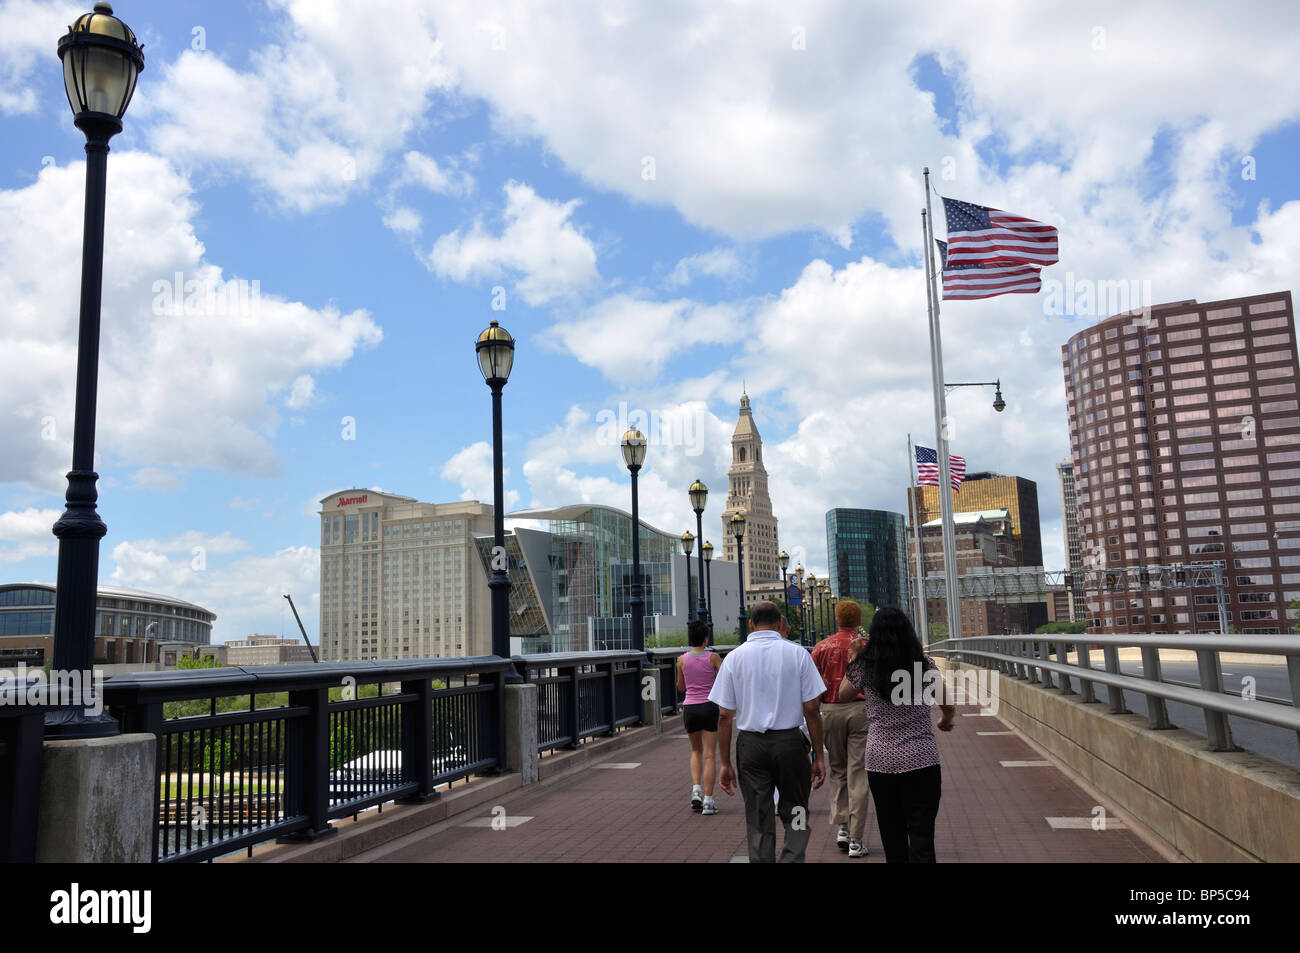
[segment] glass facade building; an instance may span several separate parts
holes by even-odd
[[[826,523],[829,575],[833,591],[841,597],[870,602],[874,607],[896,606],[913,616],[913,610],[908,600],[908,571],[905,520],[902,514],[882,510],[837,508],[826,512]]]
[[[558,652],[631,648],[632,640],[630,603],[633,583],[630,515],[615,508],[586,504],[546,510],[526,511],[510,514],[511,518],[546,520],[548,531],[519,529],[514,532],[519,559],[509,566],[513,600],[518,593],[519,608],[512,608],[511,637],[523,637],[523,652],[551,651]],[[679,553],[680,539],[641,522],[639,538],[646,636],[659,632],[662,618],[674,616],[674,556]],[[480,556],[489,572],[491,539],[479,541]]]
[[[1036,482],[1019,476],[1009,476],[992,472],[970,472],[961,484],[959,491],[952,493],[953,512],[979,512],[1006,509],[1011,519],[1014,566],[1043,566],[1039,507]],[[938,486],[927,485],[909,488],[910,499],[914,500],[918,520],[923,525],[941,517]],[[1026,624],[1029,631],[1048,622],[1046,602],[1029,604]]]

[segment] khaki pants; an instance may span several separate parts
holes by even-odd
[[[829,787],[831,810],[831,823],[837,825],[848,824],[850,839],[862,841],[869,800],[869,786],[865,763],[868,723],[865,702],[858,700],[846,703],[822,703],[821,710],[824,741],[827,753]]]

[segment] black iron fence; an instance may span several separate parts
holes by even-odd
[[[35,858],[45,710],[43,706],[20,704],[15,690],[5,686],[0,692],[7,692],[0,705],[0,862],[33,862]]]
[[[599,734],[613,734],[621,727],[642,723],[641,703],[643,691],[654,690],[653,680],[648,687],[642,679],[655,677],[655,673],[645,669],[645,654],[632,651],[606,651],[600,652],[539,654],[515,657],[515,662],[525,680],[538,685],[538,751],[542,752],[562,747],[576,748],[586,738]]]
[[[207,860],[274,839],[312,839],[330,833],[329,821],[390,801],[422,801],[437,797],[437,786],[502,768],[504,758],[503,677],[508,661],[494,657],[469,658],[231,668],[119,675],[105,683],[106,702],[125,732],[149,732],[157,737],[154,856],[159,862]]]

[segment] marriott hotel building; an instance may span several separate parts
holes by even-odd
[[[320,614],[322,658],[327,661],[491,655],[490,601],[486,575],[480,567],[474,537],[492,534],[492,506],[473,501],[436,504],[423,503],[409,497],[356,488],[331,495],[321,500],[321,597]]]
[[[1107,574],[1088,573],[1084,592],[1089,629],[1098,632],[1218,632],[1219,623],[1215,587],[1154,588],[1128,584],[1149,567],[1215,562],[1224,569],[1229,629],[1243,634],[1287,632],[1294,623],[1287,603],[1300,597],[1300,417],[1297,400],[1298,369],[1291,293],[1280,292],[1214,302],[1180,301],[1115,316],[1073,336],[1062,351],[1081,552],[1085,568],[1104,569]]]

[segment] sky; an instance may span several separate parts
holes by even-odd
[[[826,571],[825,511],[836,506],[905,510],[908,436],[935,445],[920,220],[927,166],[939,194],[1012,211],[1059,227],[1061,262],[1044,270],[1044,293],[947,303],[940,314],[947,382],[1001,380],[1007,410],[995,414],[990,389],[959,388],[948,399],[952,448],[974,469],[1020,475],[1037,482],[1045,564],[1064,567],[1056,463],[1069,455],[1060,348],[1072,334],[1117,311],[1152,303],[1295,290],[1300,262],[1300,72],[1292,68],[1300,15],[1296,4],[1135,3],[591,2],[577,3],[279,0],[201,4],[175,0],[115,5],[145,46],[146,67],[109,158],[96,462],[103,520],[100,583],[167,593],[215,611],[214,641],[297,632],[281,594],[292,592],[314,641],[318,631],[319,499],[339,489],[373,488],[435,502],[491,498],[491,403],[472,350],[478,332],[496,318],[519,342],[503,405],[509,509],[590,502],[630,508],[618,438],[629,419],[651,435],[640,495],[644,521],[673,533],[695,528],[686,489],[698,476],[711,488],[704,533],[719,546],[732,432],[743,388],[753,401],[783,548],[819,575]],[[83,4],[0,0],[0,582],[54,581],[55,538],[71,455],[85,161],[63,90],[56,44]]]

